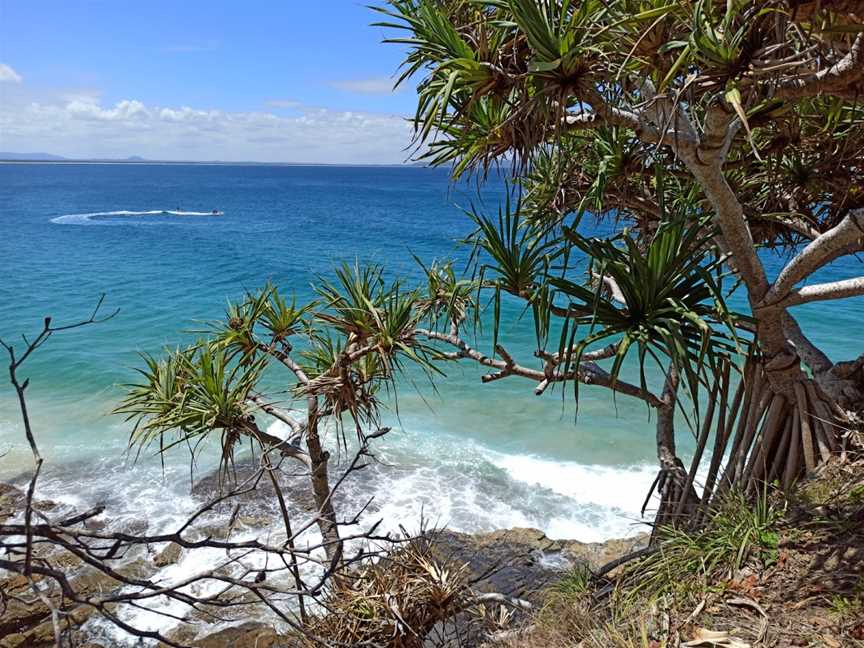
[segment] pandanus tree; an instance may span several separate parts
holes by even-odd
[[[298,461],[308,474],[324,551],[334,567],[341,561],[343,547],[328,468],[330,454],[322,441],[325,425],[332,424],[343,437],[352,426],[362,444],[387,432],[379,427],[379,391],[395,377],[407,361],[426,371],[434,371],[432,360],[438,352],[414,337],[414,330],[426,311],[415,307],[419,293],[403,290],[398,282],[386,282],[379,267],[342,266],[333,282],[322,280],[318,285],[318,298],[304,305],[285,299],[272,284],[229,305],[223,320],[214,324],[208,334],[190,347],[167,352],[161,359],[145,356],[139,382],[127,386],[127,395],[115,411],[136,422],[129,443],[142,449],[155,445],[160,453],[181,444],[194,450],[207,438],[218,434],[223,469],[230,465],[238,448],[250,441],[265,453]],[[262,422],[264,414],[282,421],[292,432],[287,440],[269,433]],[[266,373],[274,364],[287,372],[288,398],[284,397],[286,382]],[[426,300],[426,308],[436,308],[438,296]],[[284,401],[305,404],[299,408],[283,407]]]
[[[381,427],[382,389],[393,392],[409,365],[431,379],[442,374],[444,363],[465,360],[488,368],[484,383],[514,376],[534,381],[537,395],[557,386],[588,384],[641,400],[657,411],[659,456],[665,472],[685,471],[676,455],[673,423],[679,382],[686,385],[695,405],[700,386],[722,373],[728,393],[730,358],[747,343],[736,335],[742,317],[725,309],[722,261],[711,249],[713,230],[671,215],[642,248],[625,233],[607,240],[587,239],[568,227],[563,231],[569,246],[557,244],[534,225],[523,223],[521,205],[507,202],[496,218],[474,214],[477,227],[468,240],[473,244],[473,276],[461,279],[449,262],[420,263],[426,282],[410,290],[400,281],[386,281],[381,267],[356,265],[338,268],[334,280],[318,279],[316,299],[299,306],[270,285],[228,306],[225,316],[192,346],[170,351],[160,358],[145,356],[139,382],[127,386],[127,395],[116,410],[135,422],[129,442],[142,449],[155,445],[160,453],[180,445],[196,450],[208,437],[218,437],[222,464],[227,470],[240,446],[249,442],[261,450],[268,466],[282,458],[299,462],[308,476],[323,548],[335,577],[344,554],[340,525],[351,518],[339,518],[332,499],[346,472],[334,482],[324,433],[334,430],[345,448],[353,432],[363,455],[369,442],[387,432]],[[534,308],[538,349],[525,363],[498,342],[501,304],[508,293],[527,300]],[[644,366],[646,358],[671,361],[662,394],[652,393]],[[665,515],[693,485],[664,479]],[[487,354],[469,342],[485,321],[492,312],[492,352]],[[624,379],[621,368],[630,353],[637,355],[643,370],[635,383]],[[291,431],[287,440],[268,432],[263,415],[283,421]],[[561,258],[579,249],[588,264]],[[691,496],[686,502],[690,512],[696,504]]]
[[[648,395],[644,383],[634,389],[658,410],[660,521],[698,509],[693,477],[710,438],[714,440],[703,500],[734,487],[753,492],[759,484],[779,482],[786,485],[846,448],[864,405],[864,355],[835,363],[802,331],[792,309],[801,304],[864,296],[864,275],[823,283],[813,276],[830,263],[864,250],[864,3],[859,1],[747,0],[388,0],[380,23],[407,52],[398,84],[415,80],[418,100],[414,120],[418,158],[434,165],[451,165],[454,178],[503,168],[522,189],[521,223],[503,222],[479,228],[494,258],[495,289],[527,301],[542,334],[557,320],[565,338],[554,355],[539,349],[547,375],[585,383],[596,381],[586,362],[608,355],[617,359],[608,377],[620,392],[619,359],[632,352],[642,366],[655,359],[666,367],[663,395]],[[693,403],[709,399],[698,420],[696,456],[688,471],[675,456],[671,414],[682,380]],[[722,266],[739,286],[750,308],[747,318],[730,315],[710,278]],[[572,282],[559,268],[576,248],[593,258],[588,287]],[[608,240],[589,240],[577,234],[579,221],[590,216],[612,232]],[[776,276],[769,276],[761,249],[780,249],[788,260]],[[686,222],[686,240],[668,235]],[[678,245],[685,256],[678,259],[666,246]]]

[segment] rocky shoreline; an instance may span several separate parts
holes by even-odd
[[[494,592],[538,603],[546,589],[553,585],[576,566],[582,564],[594,568],[644,545],[647,535],[598,543],[585,543],[574,540],[552,540],[538,529],[514,528],[474,534],[443,530],[435,531],[435,551],[444,560],[468,565],[473,588],[480,592]],[[0,580],[0,587],[9,597],[0,622],[0,648],[39,648],[53,645],[54,639],[50,607],[39,601],[23,603],[16,597],[33,598],[27,580],[20,575],[7,576]],[[226,648],[248,644],[263,648],[279,646],[283,640],[274,628],[265,623],[245,621],[240,618],[235,625],[208,626],[202,621],[179,625],[168,633],[173,640],[203,648]],[[150,547],[150,553],[132,559],[120,569],[139,578],[149,578],[160,570],[181,560],[185,550],[175,544]],[[66,554],[66,563],[61,567],[73,577],[74,587],[85,593],[108,592],[117,582]],[[65,619],[76,629],[76,646],[83,648],[114,648],[90,630],[95,613],[91,607],[78,606]],[[24,492],[13,486],[0,483],[0,523],[24,508]],[[58,507],[54,503],[39,502],[39,509],[47,511]],[[98,517],[90,524],[100,524]]]

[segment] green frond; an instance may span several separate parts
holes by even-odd
[[[460,324],[466,320],[475,307],[473,296],[476,287],[473,281],[458,278],[454,269],[452,261],[442,262],[435,261],[427,267],[416,255],[415,260],[424,272],[426,279],[426,286],[415,303],[419,317],[427,319],[433,326],[443,320],[446,324]]]
[[[667,358],[683,377],[693,404],[697,407],[699,390],[722,359],[743,353],[746,344],[736,333],[742,317],[728,310],[723,300],[721,259],[712,253],[712,230],[705,222],[689,223],[679,219],[662,225],[644,249],[626,232],[610,239],[588,238],[569,228],[565,229],[565,237],[588,258],[588,285],[582,285],[563,277],[551,277],[548,282],[556,289],[556,298],[564,301],[560,308],[569,312],[568,329],[576,345],[562,344],[559,352],[567,357],[566,366],[577,366],[584,352],[593,344],[619,342],[610,374],[617,380],[626,357],[633,349],[637,352],[641,386],[646,386],[646,363],[649,358],[657,361],[660,369],[665,369],[661,358]],[[574,336],[577,330],[583,331],[578,339]],[[614,293],[608,289],[610,284],[615,286]]]
[[[472,246],[471,258],[477,278],[477,290],[491,290],[493,295],[493,348],[497,343],[500,319],[502,293],[508,293],[530,303],[549,298],[543,287],[554,260],[563,253],[563,249],[538,226],[524,220],[521,211],[521,199],[513,204],[508,194],[504,205],[499,208],[497,219],[472,211],[467,212],[478,228],[466,241]],[[536,321],[538,335],[542,334],[549,328],[545,320]]]
[[[225,348],[203,343],[187,349],[177,349],[168,353],[160,360],[144,355],[145,367],[138,370],[142,381],[125,385],[126,395],[114,412],[123,415],[135,423],[130,439],[130,445],[144,449],[158,441],[160,453],[179,443],[192,443],[217,431],[221,434],[223,449],[229,454],[241,437],[249,434],[251,407],[248,400],[264,368],[263,360],[247,363],[236,362]]]

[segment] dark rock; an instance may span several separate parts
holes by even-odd
[[[603,543],[585,543],[569,540],[553,540],[537,529],[513,528],[478,534],[463,534],[444,530],[436,533],[434,549],[440,559],[469,565],[471,586],[481,592],[494,592],[526,600],[536,605],[541,604],[546,591],[577,565],[585,565],[594,569],[647,543],[647,535],[623,540],[613,540]],[[437,625],[424,641],[426,646],[438,648],[462,648],[480,643],[483,635],[475,620],[465,613]],[[524,612],[514,612],[510,622],[518,625],[524,618]]]
[[[647,535],[621,540],[612,540],[602,543],[583,543],[572,540],[552,540],[538,529],[514,528],[472,535],[440,530],[435,536],[436,550],[441,558],[468,564],[477,589],[533,600],[569,570],[581,564],[595,569],[614,559],[647,544]]]
[[[268,477],[259,481],[255,489],[235,496],[219,504],[214,510],[218,512],[228,512],[237,504],[241,504],[241,516],[270,517],[278,513],[278,502],[275,496],[275,489]],[[204,500],[209,500],[247,483],[259,468],[257,463],[250,461],[240,462],[227,476],[222,471],[216,470],[204,476],[193,485],[192,494]],[[315,510],[314,500],[307,476],[276,471],[277,481],[288,503],[294,508],[308,512]]]

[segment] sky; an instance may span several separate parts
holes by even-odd
[[[111,0],[0,0],[0,151],[21,153],[44,152],[73,158],[142,156],[148,159],[331,163],[399,163],[407,161],[411,130],[406,118],[416,107],[413,84],[395,93],[391,86],[405,50],[380,40],[395,33],[370,24],[381,17],[366,7],[384,0],[207,0]]]

